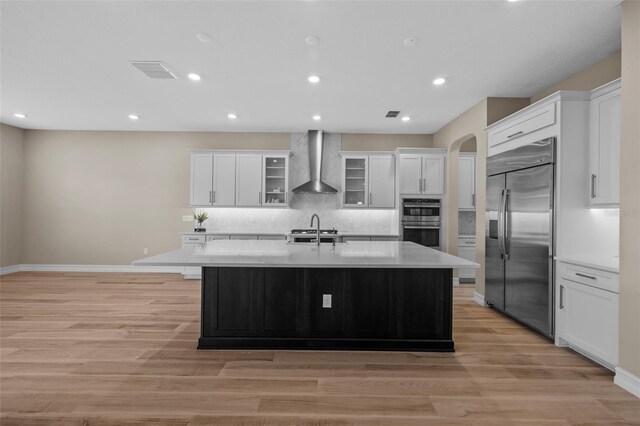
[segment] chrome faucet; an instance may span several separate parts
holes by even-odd
[[[314,219],[315,217],[317,220],[317,234],[316,245],[320,246],[320,219],[318,215],[317,214],[313,214],[311,218],[310,228],[311,227],[313,227]]]

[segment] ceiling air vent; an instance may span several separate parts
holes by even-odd
[[[160,61],[130,61],[131,64],[150,78],[155,79],[177,79],[177,77],[171,69],[167,65]]]
[[[399,115],[400,111],[395,111],[392,110],[388,111],[385,117],[388,118],[395,118]]]

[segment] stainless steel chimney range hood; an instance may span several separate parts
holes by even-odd
[[[308,130],[309,161],[310,167],[310,180],[307,182],[293,189],[292,192],[299,194],[334,194],[338,192],[336,189],[321,181],[323,144],[323,130]]]

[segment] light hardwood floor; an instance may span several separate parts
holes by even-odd
[[[640,400],[614,385],[611,373],[568,350],[558,348],[518,324],[472,302],[472,287],[456,287],[454,309],[456,353],[277,351],[197,351],[195,347],[199,332],[199,283],[174,274],[17,273],[0,277],[1,352],[0,375],[1,425],[123,425],[142,424],[165,425],[370,424],[403,425],[412,424],[463,425],[552,424],[640,424]]]

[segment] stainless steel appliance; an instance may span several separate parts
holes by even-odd
[[[294,243],[314,243],[317,241],[317,237],[318,229],[292,229],[291,232],[291,241]],[[337,230],[333,229],[320,229],[320,243],[333,243],[337,237]]]
[[[440,240],[441,208],[441,201],[438,199],[403,199],[402,208],[402,221],[403,241],[411,241],[421,245],[437,249],[441,249]]]
[[[487,196],[485,225],[486,229],[486,288],[485,301],[491,307],[508,315],[551,339],[554,335],[553,298],[554,201],[555,138],[549,138],[487,158]]]
[[[333,194],[337,193],[337,190],[329,185],[322,181],[322,168],[323,146],[323,140],[324,132],[320,130],[309,130],[307,135],[308,137],[309,162],[310,170],[310,180],[292,190],[293,193],[308,194]]]

